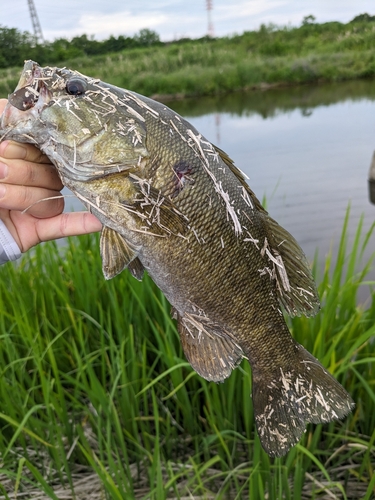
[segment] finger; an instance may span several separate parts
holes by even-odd
[[[0,157],[0,182],[4,182],[8,184],[22,185],[40,187],[60,191],[63,186],[55,168],[50,164],[41,164],[23,160],[5,159]]]
[[[42,153],[39,149],[34,146],[30,144],[14,142],[14,141],[7,140],[0,143],[0,156],[7,159],[20,159],[36,163],[43,163],[47,164],[51,163],[47,156]]]
[[[80,212],[66,213],[47,219],[37,219],[30,215],[15,211],[6,212],[0,209],[1,218],[3,219],[8,229],[15,239],[22,252],[25,252],[41,242],[60,238],[67,236],[74,236],[99,231],[102,226],[98,219],[89,212]]]
[[[0,207],[6,209],[11,210],[22,211],[27,209],[27,213],[35,217],[42,218],[52,217],[58,215],[63,211],[64,205],[64,199],[59,191],[51,190],[37,187],[19,186],[8,184],[0,184]]]
[[[64,237],[80,235],[100,231],[102,227],[102,225],[98,219],[92,214],[88,212],[74,212],[70,213],[64,213],[51,219],[39,219],[36,223],[36,229],[39,241],[47,241]]]
[[[3,98],[1,99],[0,100],[0,113],[2,113],[8,101],[6,101],[8,100]]]

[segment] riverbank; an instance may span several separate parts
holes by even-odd
[[[375,77],[375,54],[373,47],[375,40],[375,22],[353,22],[345,24],[332,22],[323,24],[307,24],[297,28],[278,28],[274,26],[263,26],[257,31],[247,32],[242,35],[215,39],[185,40],[153,47],[129,49],[110,54],[90,57],[81,57],[53,64],[68,67],[115,85],[163,100],[179,97],[209,95],[244,90],[303,84],[325,81],[334,81]],[[0,69],[0,95],[4,97],[13,90],[18,80],[21,68]],[[34,49],[32,57],[38,58]]]

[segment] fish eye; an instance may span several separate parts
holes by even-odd
[[[66,87],[66,91],[71,95],[79,96],[84,94],[87,89],[87,83],[84,79],[76,77],[73,77],[67,81]]]

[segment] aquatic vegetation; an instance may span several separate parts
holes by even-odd
[[[192,495],[196,498],[304,498],[373,498],[375,486],[373,470],[375,451],[375,359],[373,348],[375,303],[373,290],[365,305],[357,305],[357,293],[360,287],[375,287],[366,281],[366,275],[374,260],[360,264],[361,256],[375,228],[364,234],[360,222],[354,243],[347,248],[347,213],[335,267],[328,256],[323,276],[318,281],[323,305],[321,313],[314,318],[294,318],[290,324],[296,339],[306,345],[349,391],[356,403],[355,412],[344,421],[322,426],[309,426],[303,440],[283,458],[271,460],[263,451],[255,434],[250,392],[250,368],[244,363],[221,385],[206,382],[192,370],[183,356],[174,322],[170,318],[169,304],[148,278],[141,284],[126,271],[107,283],[102,276],[97,236],[69,239],[63,248],[51,243],[38,247],[17,265],[8,264],[0,268],[0,367],[0,426],[0,498],[9,499],[26,492],[30,498],[61,498],[63,489],[67,491],[65,498],[73,498],[72,489],[78,498],[104,498],[126,498],[163,499]]]

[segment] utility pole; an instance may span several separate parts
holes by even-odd
[[[31,19],[33,27],[35,40],[36,43],[42,43],[44,42],[44,38],[42,32],[41,27],[33,0],[28,0],[28,4],[30,12]]]
[[[212,20],[212,8],[213,10],[212,0],[206,0],[206,5],[208,20],[208,25],[207,32],[208,36],[213,37],[214,37],[214,28]]]

